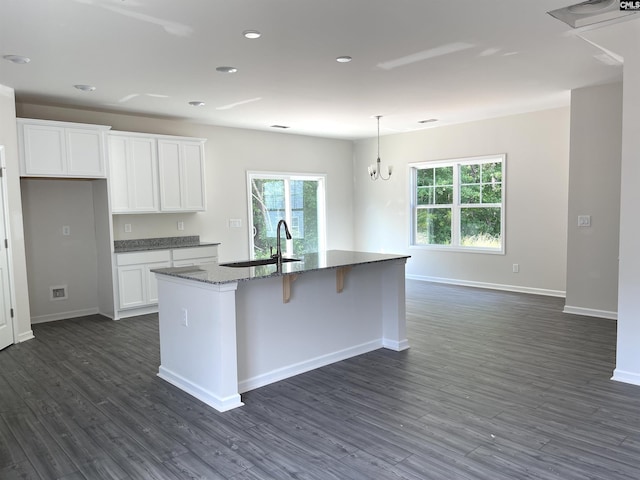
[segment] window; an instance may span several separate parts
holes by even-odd
[[[460,159],[443,162],[428,162],[411,165],[412,219],[412,245],[456,250],[504,253],[504,191],[505,155]]]
[[[248,172],[249,205],[250,209],[251,255],[256,259],[269,257],[272,248],[275,254],[277,226],[280,219],[285,219],[292,237],[288,242],[285,238],[284,230],[280,231],[282,235],[281,244],[283,253],[290,256],[325,250],[325,177],[321,175],[276,174],[256,172]]]

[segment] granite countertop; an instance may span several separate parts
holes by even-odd
[[[294,274],[301,274],[313,271],[394,260],[411,258],[407,255],[393,254],[381,254],[368,252],[333,250],[324,252],[310,253],[295,257],[301,261],[287,262],[282,264],[281,270],[274,264],[250,267],[228,267],[220,265],[194,266],[157,269],[151,270],[155,273],[212,284],[221,284]]]
[[[188,248],[219,245],[219,243],[209,242],[201,242],[199,236],[194,236],[168,237],[154,238],[123,240],[114,240],[114,253],[138,252],[143,251],[159,250],[183,248]]]

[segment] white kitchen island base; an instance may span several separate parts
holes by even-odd
[[[171,275],[158,274],[161,364],[158,376],[222,412],[242,405],[241,393],[323,366],[383,347],[399,351],[408,348],[405,324],[405,257],[344,267],[285,273],[236,282],[218,283]],[[282,298],[289,292],[291,298],[285,303]],[[211,270],[200,276],[213,277]]]

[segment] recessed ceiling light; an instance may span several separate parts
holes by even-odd
[[[243,36],[248,39],[256,39],[261,37],[261,32],[260,32],[256,30],[246,30],[243,32]]]
[[[235,73],[238,71],[236,67],[226,66],[220,66],[216,68],[216,71],[223,73]]]
[[[74,85],[74,89],[75,88],[82,91],[87,92],[95,91],[96,89],[96,87],[91,85],[79,84],[78,85]]]
[[[336,61],[340,63],[347,63],[352,61],[352,57],[348,56],[340,56],[336,58]]]
[[[197,107],[200,107],[205,105],[205,102],[199,101],[191,101],[190,100],[189,105]]]
[[[2,58],[15,64],[25,64],[31,62],[30,58],[23,56],[19,55],[15,55],[9,54],[11,55],[4,55]]]
[[[275,124],[270,126],[272,127],[271,128],[287,129],[291,127],[282,125]]]
[[[439,119],[432,118],[430,119],[428,119],[419,121],[417,122],[423,124],[428,123],[437,122],[438,120]]]

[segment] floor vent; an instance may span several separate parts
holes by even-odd
[[[57,300],[63,300],[68,298],[67,293],[67,285],[62,285],[58,286],[51,286],[50,289],[50,300],[54,301]]]

